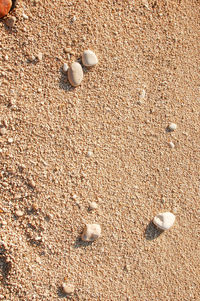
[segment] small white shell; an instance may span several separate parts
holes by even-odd
[[[162,230],[166,230],[170,229],[173,225],[175,221],[175,215],[169,212],[164,212],[159,214],[154,217],[153,222],[156,226]]]

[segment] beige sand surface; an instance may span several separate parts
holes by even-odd
[[[1,241],[0,258],[0,299],[10,301],[25,300],[66,300],[59,287],[64,281],[75,285],[75,291],[69,300],[136,301],[200,301],[199,219],[200,159],[200,78],[199,73],[200,51],[200,2],[196,0],[161,0],[157,1],[65,0],[23,0],[11,14],[17,18],[13,29],[8,29],[2,20],[0,24],[0,117],[1,127],[6,127],[7,131],[5,135],[0,136],[0,188],[1,220],[0,237]],[[80,87],[72,90],[62,69],[64,62],[70,63],[80,58],[83,50],[90,48],[98,55],[99,65],[90,70],[84,69],[84,79]],[[161,234],[150,223],[155,214],[169,210],[177,216],[174,228]],[[81,243],[79,238],[85,223],[99,223],[102,228],[102,236],[92,244]],[[177,130],[171,133],[165,130],[171,121],[177,124]],[[98,210],[88,211],[90,201],[98,202]],[[23,210],[24,216],[16,218],[15,210]],[[40,52],[44,55],[41,61],[34,59]],[[86,156],[89,149],[94,154],[90,157]],[[169,141],[174,142],[175,148],[170,148]]]

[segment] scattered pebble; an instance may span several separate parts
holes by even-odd
[[[80,85],[83,79],[83,70],[81,66],[78,62],[73,62],[69,69],[68,70],[68,79],[71,85],[75,87]]]
[[[67,72],[69,68],[67,63],[64,63],[63,66],[63,71],[66,72]]]
[[[175,146],[173,142],[169,142],[169,144],[170,148],[174,148]]]
[[[172,131],[176,130],[177,126],[175,123],[170,123],[168,127],[169,132],[170,131]]]
[[[40,61],[42,61],[43,57],[43,55],[40,51],[37,55],[37,59]]]
[[[156,226],[162,230],[166,230],[170,229],[173,225],[175,221],[175,215],[169,212],[164,212],[159,214],[154,217],[153,222]]]
[[[15,25],[16,21],[16,18],[13,16],[10,17],[5,20],[6,27],[7,26],[11,28]]]
[[[6,60],[4,61],[8,61],[9,59],[8,55],[5,55],[4,59]]]
[[[17,210],[15,213],[16,216],[18,217],[22,217],[24,214],[24,212],[20,210]]]
[[[91,242],[99,238],[101,234],[101,228],[99,224],[86,224],[81,237],[83,241],[90,242]]]
[[[32,188],[35,188],[36,184],[33,179],[31,179],[28,181],[28,185]]]
[[[90,67],[95,66],[98,62],[98,60],[95,54],[95,53],[90,50],[85,50],[83,53],[82,58],[82,62],[84,66]]]
[[[16,104],[16,100],[15,99],[11,99],[9,104],[11,105],[9,106],[12,106]]]
[[[7,131],[6,128],[1,128],[0,130],[0,134],[3,135],[5,135]]]
[[[92,151],[88,151],[87,154],[88,157],[90,157],[94,154],[93,153]]]
[[[22,15],[25,20],[28,20],[29,19],[28,15],[26,15],[23,11],[23,14]]]
[[[63,283],[62,286],[63,292],[66,294],[70,295],[74,293],[75,288],[73,284],[67,283]]]
[[[97,203],[93,201],[93,203],[92,201],[89,205],[89,210],[94,210],[98,208],[98,204]]]
[[[11,143],[9,144],[13,143],[13,138],[8,138],[8,143]]]

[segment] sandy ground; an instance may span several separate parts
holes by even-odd
[[[0,254],[1,300],[61,300],[67,298],[59,288],[63,282],[74,284],[76,290],[69,300],[138,301],[183,301],[200,300],[199,220],[200,158],[200,78],[199,73],[200,51],[200,2],[192,0],[147,1],[75,0],[38,1],[26,0],[21,2],[11,14],[17,18],[14,27],[10,30],[0,21],[0,126],[8,131],[0,137],[0,184],[1,224],[0,233],[1,245]],[[70,63],[80,58],[83,50],[90,48],[98,55],[99,64],[91,70],[84,69],[84,79],[80,87],[73,89],[62,71],[63,62]],[[170,211],[176,215],[176,222],[173,228],[161,234],[152,226],[151,221],[156,213]],[[102,228],[102,236],[92,244],[81,243],[80,236],[84,223],[99,223]],[[98,202],[98,210],[89,213],[88,206],[91,201]],[[165,130],[171,121],[177,124],[177,130],[171,133]],[[15,210],[22,210],[23,216],[16,218]],[[36,59],[39,53],[43,54],[42,60]],[[169,141],[174,142],[175,148],[170,148]],[[87,156],[88,151],[92,151],[92,157]]]

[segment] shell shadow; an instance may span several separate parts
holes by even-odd
[[[83,247],[82,248],[92,245],[93,242],[86,242],[82,240],[80,236],[79,235],[76,239],[76,240],[73,246],[75,249],[79,248]]]
[[[146,228],[145,232],[145,236],[146,240],[153,240],[159,237],[164,231],[164,230],[159,229],[154,225],[152,221],[151,221]]]

